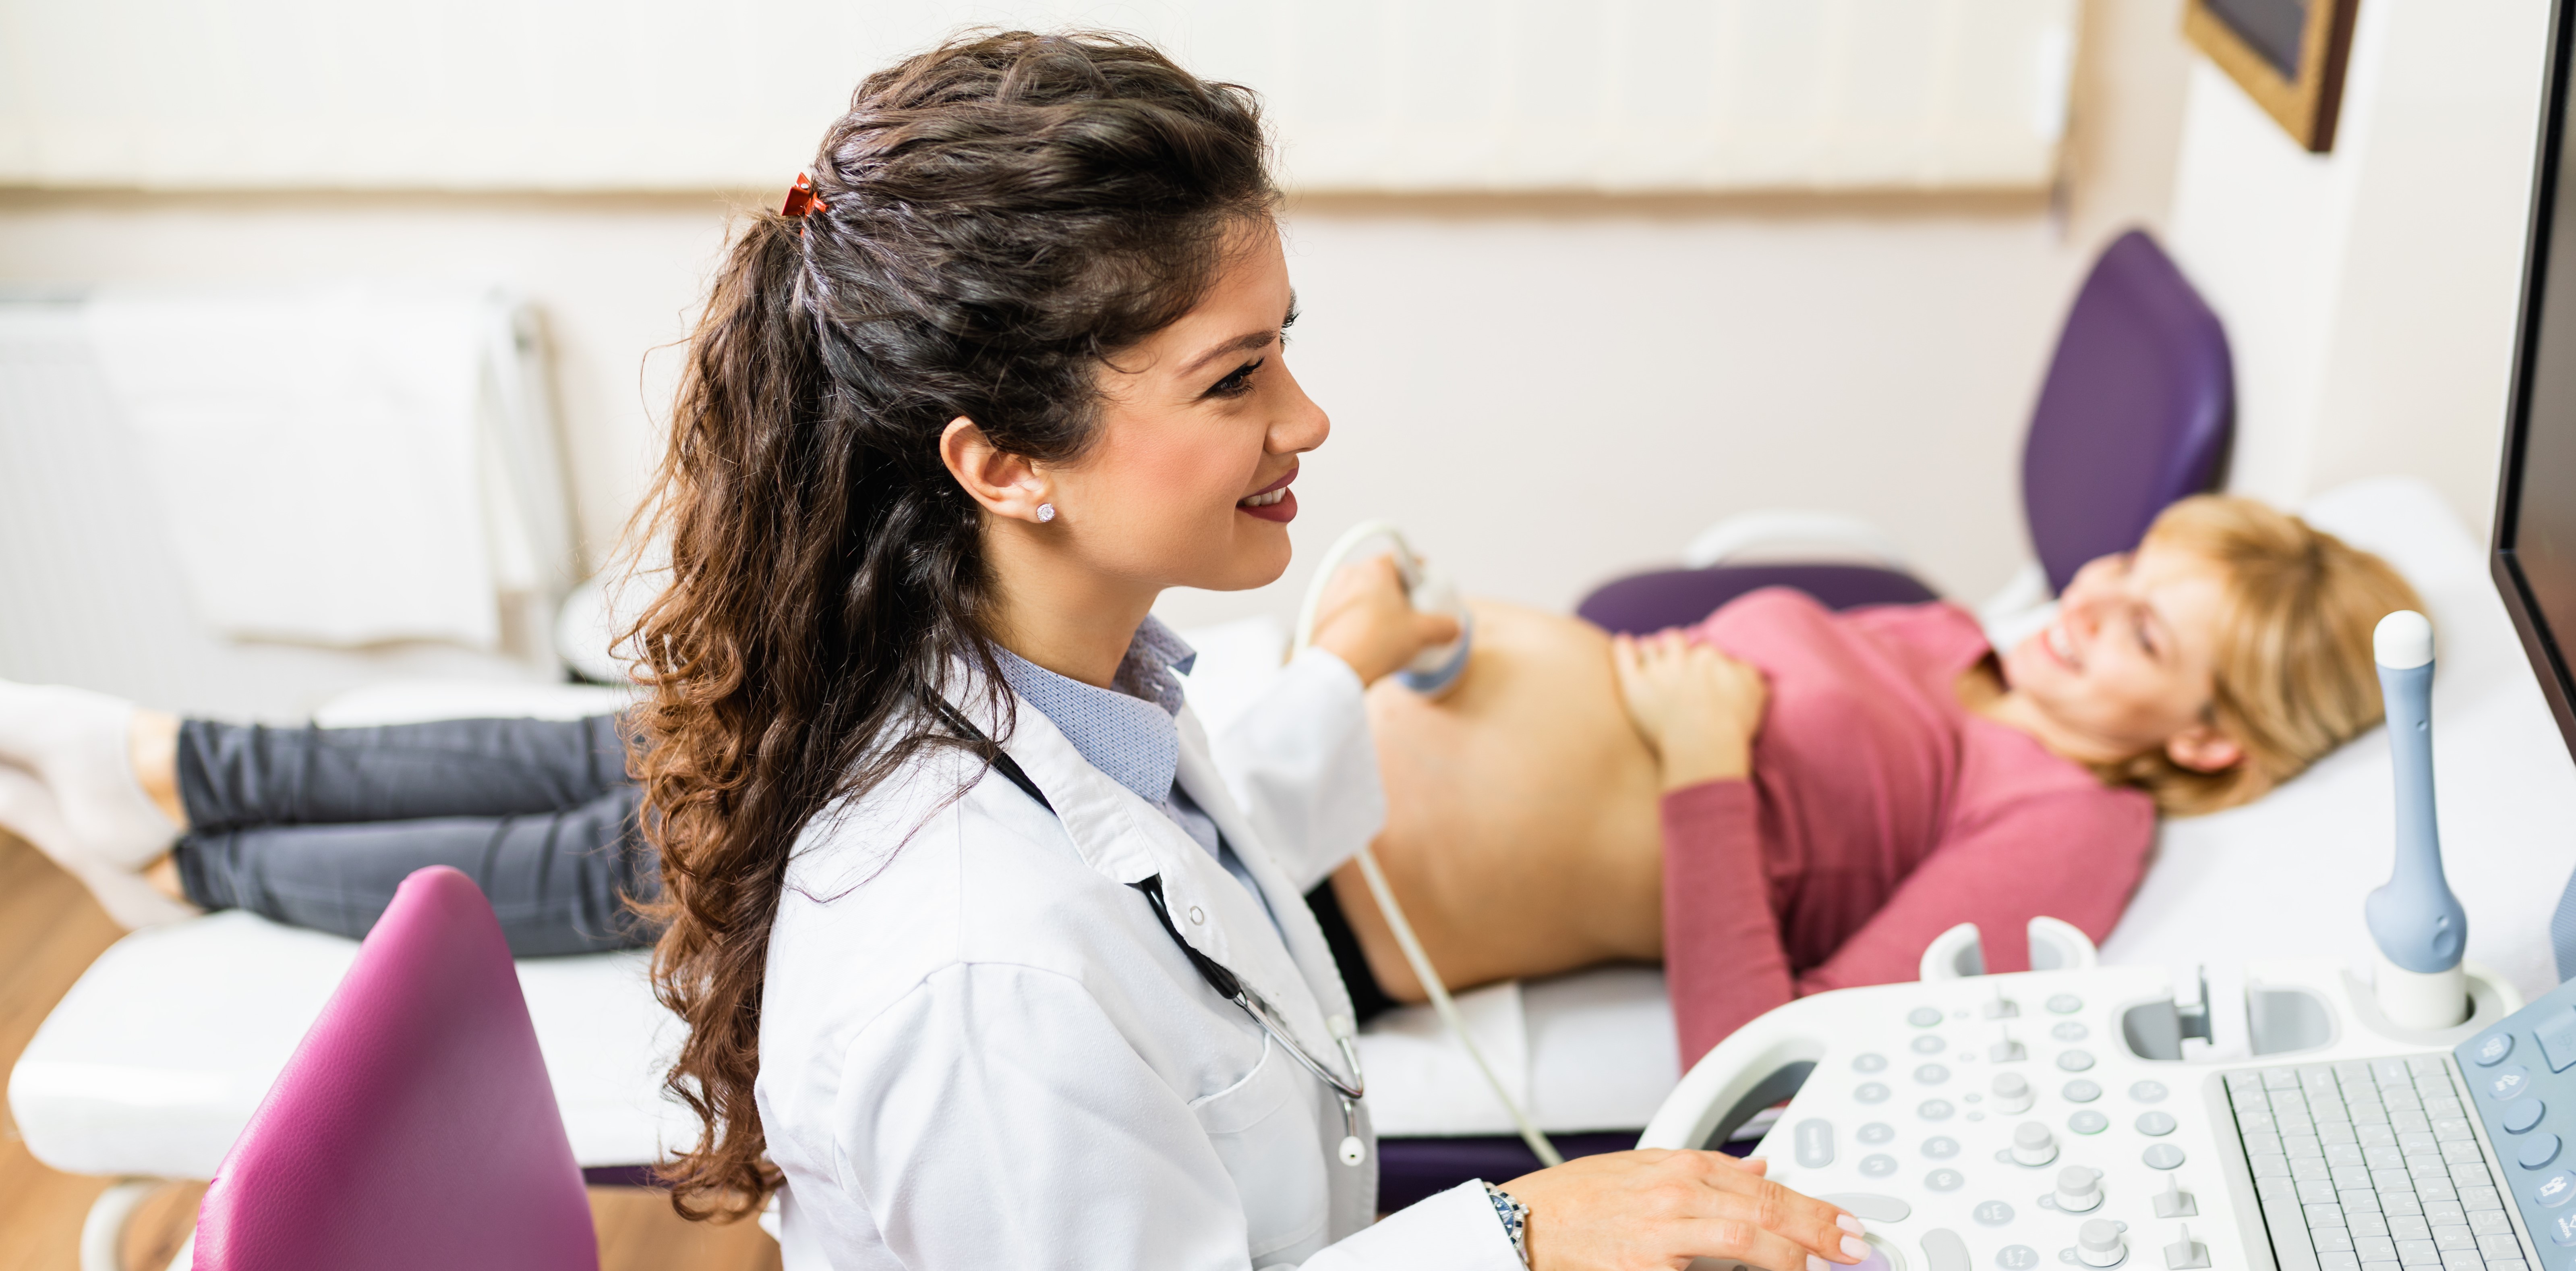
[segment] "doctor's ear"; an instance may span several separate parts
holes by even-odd
[[[1048,499],[1048,485],[1029,459],[999,450],[971,419],[961,416],[948,422],[939,441],[943,464],[967,494],[990,514],[1038,524],[1053,518],[1053,508]]]

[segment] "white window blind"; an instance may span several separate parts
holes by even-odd
[[[0,0],[0,185],[280,189],[687,190],[784,188],[863,73],[965,24],[1122,29],[1155,40],[1196,72],[1260,89],[1279,135],[1287,184],[1308,191],[2028,189],[2051,181],[2065,121],[2076,0],[1164,0],[969,3],[964,0],[443,0],[431,5],[292,0]]]

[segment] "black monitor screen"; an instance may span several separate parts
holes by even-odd
[[[2570,748],[2576,751],[2576,685],[2571,685],[2566,654],[2576,638],[2576,191],[2561,190],[2562,152],[2576,95],[2569,92],[2569,5],[2561,0],[2552,29],[2553,58],[2535,184],[2514,389],[2498,500],[2493,572]]]

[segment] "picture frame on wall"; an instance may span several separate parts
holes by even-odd
[[[2185,36],[2229,76],[2307,151],[2324,154],[2332,148],[2358,0],[2185,0]]]

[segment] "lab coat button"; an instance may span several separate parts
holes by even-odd
[[[1201,907],[1194,905],[1187,911],[1190,921],[1195,925],[1204,925],[1205,916]]]

